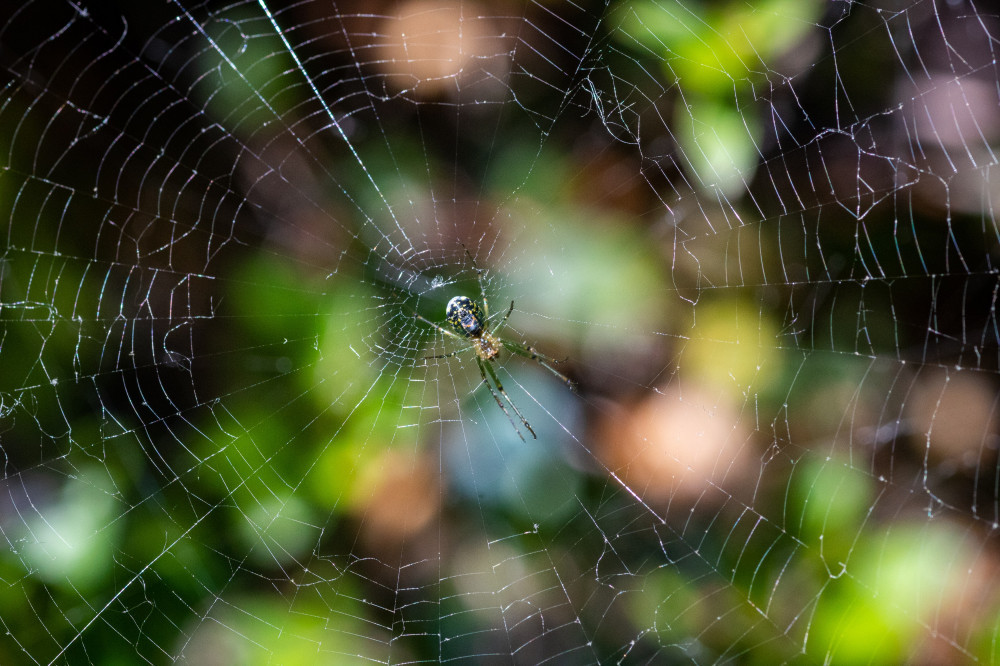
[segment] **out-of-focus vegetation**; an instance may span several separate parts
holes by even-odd
[[[998,26],[974,14],[904,2],[905,24],[879,10],[794,0],[631,2],[529,6],[425,0],[391,4],[260,4],[101,5],[90,14],[46,0],[1,15],[0,217],[7,225],[0,267],[0,447],[5,465],[0,558],[0,662],[295,663],[477,659],[513,660],[881,663],[997,661],[996,504],[995,184],[983,171],[1000,139],[996,68],[983,63]],[[432,359],[461,347],[415,317],[439,321],[452,294],[480,295],[479,268],[495,321],[516,301],[503,335],[536,344],[579,384],[575,394],[530,359],[504,358],[500,378],[539,436],[523,443],[485,388],[470,355]],[[942,36],[961,32],[962,70],[943,54]]]

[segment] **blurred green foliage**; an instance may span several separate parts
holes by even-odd
[[[699,0],[664,2],[644,0],[616,3],[610,17],[619,28],[615,35],[619,41],[641,53],[656,53],[667,81],[676,84],[681,96],[670,125],[687,165],[704,188],[717,188],[728,196],[738,196],[749,182],[760,158],[766,118],[754,111],[758,86],[768,86],[768,80],[784,73],[775,69],[777,60],[814,30],[825,8],[822,0],[776,0],[707,2]]]

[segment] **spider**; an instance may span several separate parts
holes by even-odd
[[[472,261],[479,278],[482,307],[474,300],[464,295],[454,296],[446,306],[445,319],[456,331],[450,330],[414,312],[414,316],[432,326],[445,335],[469,343],[468,347],[447,354],[424,357],[428,359],[448,358],[471,350],[475,352],[476,361],[483,381],[521,439],[526,441],[500,396],[504,398],[533,438],[537,439],[537,435],[526,418],[521,413],[504,389],[493,366],[502,349],[535,361],[555,375],[572,390],[576,390],[574,383],[551,365],[560,361],[540,353],[528,344],[512,342],[504,339],[490,330],[488,301],[482,283],[482,271]],[[494,330],[499,330],[511,315],[515,304],[512,299],[509,309]],[[471,255],[466,248],[466,254],[472,259]]]

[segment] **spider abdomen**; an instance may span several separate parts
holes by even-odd
[[[456,296],[451,299],[446,308],[446,320],[461,333],[468,337],[479,338],[484,333],[483,314],[478,304],[467,296]]]

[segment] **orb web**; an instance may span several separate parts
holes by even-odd
[[[607,3],[409,2],[70,2],[34,0],[0,10],[0,417],[0,534],[0,663],[79,663],[512,662],[521,663],[803,663],[996,662],[998,489],[997,148],[1000,137],[999,17],[987,3],[649,0]],[[530,358],[504,352],[491,368],[538,437],[524,442],[486,387],[468,342],[444,334],[446,303],[459,294],[488,304],[492,332],[552,357],[578,390]]]

